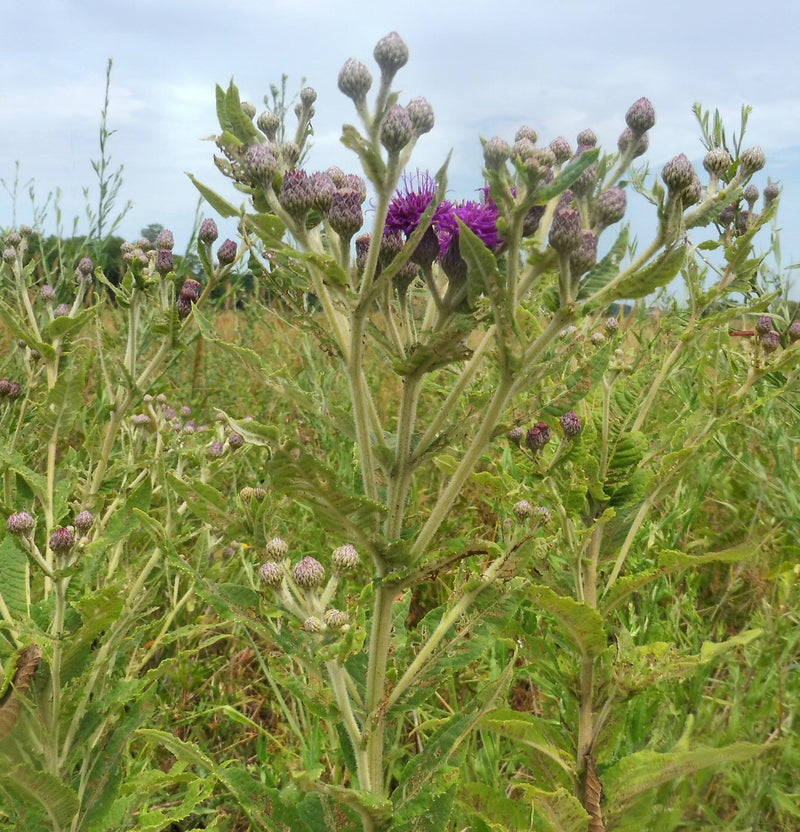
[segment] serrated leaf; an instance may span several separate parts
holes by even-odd
[[[584,657],[590,658],[599,655],[607,645],[607,638],[602,619],[596,610],[588,605],[566,596],[558,595],[548,586],[533,586],[528,589],[528,597],[537,608],[553,615],[561,629],[578,649]]]
[[[186,503],[188,507],[197,517],[213,526],[224,524],[228,521],[228,509],[226,497],[211,485],[197,478],[193,478],[189,481],[185,481],[168,472],[167,479],[170,486]]]
[[[37,804],[45,810],[50,818],[61,827],[67,827],[79,810],[79,801],[77,795],[66,785],[47,771],[35,770],[27,765],[19,764],[0,768],[0,786],[30,804]]]
[[[42,653],[40,648],[36,645],[31,644],[17,653],[14,661],[13,678],[4,678],[4,689],[3,694],[0,698],[0,743],[6,738],[13,728],[18,717],[21,706],[21,697],[25,696],[40,662]],[[11,673],[10,665],[5,672]]]
[[[555,761],[562,769],[574,776],[574,755],[568,750],[562,747],[563,739],[560,735],[559,728],[546,720],[532,714],[516,711],[509,708],[499,708],[485,714],[480,721],[479,727],[493,732],[527,746]]]
[[[88,308],[80,310],[74,317],[67,315],[61,315],[52,319],[43,329],[42,335],[50,340],[57,338],[63,338],[69,334],[78,332],[97,315],[101,308],[101,304],[97,304]]]
[[[13,616],[25,617],[27,610],[27,555],[19,543],[17,537],[7,533],[0,544],[0,575],[3,579],[0,583],[0,595],[6,607]]]
[[[257,142],[260,136],[251,120],[244,112],[241,105],[239,90],[231,80],[225,95],[225,107],[230,126],[228,129],[241,141],[245,144],[252,144]]]
[[[629,226],[625,225],[622,229],[616,240],[606,255],[581,280],[577,299],[581,301],[596,294],[619,274],[619,265],[627,249],[629,233]]]
[[[515,787],[531,804],[533,811],[533,821],[532,830],[536,832],[586,832],[590,816],[576,797],[563,787],[553,792],[547,792],[525,783],[520,783]]]
[[[357,153],[370,180],[374,183],[381,183],[385,177],[386,167],[379,154],[372,145],[360,135],[355,127],[351,125],[343,125],[341,141],[345,146]]]
[[[583,152],[576,160],[571,162],[563,168],[552,183],[539,187],[535,194],[535,204],[543,204],[562,193],[568,188],[593,164],[599,159],[600,148],[593,148]]]
[[[471,816],[480,818],[492,832],[529,832],[530,808],[520,800],[507,797],[495,787],[484,783],[464,783],[459,790],[457,798],[460,806]]]

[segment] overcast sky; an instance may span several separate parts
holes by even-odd
[[[356,57],[373,68],[372,49],[377,39],[395,29],[407,43],[412,57],[396,78],[402,103],[422,94],[434,105],[436,128],[421,139],[412,166],[437,170],[451,147],[450,197],[471,199],[482,182],[480,136],[499,135],[511,141],[519,125],[532,125],[545,143],[562,134],[573,143],[579,130],[591,126],[605,146],[614,150],[628,106],[643,94],[653,101],[658,115],[646,159],[656,173],[670,156],[685,152],[701,170],[703,150],[691,108],[695,100],[724,114],[729,133],[737,131],[742,103],[754,106],[745,144],[763,147],[768,166],[753,179],[762,189],[770,177],[784,186],[780,215],[784,266],[800,259],[800,66],[795,38],[800,17],[796,1],[623,0],[517,0],[381,3],[356,0],[238,0],[229,4],[204,0],[138,0],[132,3],[89,0],[3,0],[0,72],[3,82],[0,112],[0,176],[11,189],[18,160],[20,187],[16,210],[8,192],[0,190],[0,228],[32,220],[28,187],[32,179],[38,207],[58,188],[63,229],[71,234],[75,216],[80,234],[87,230],[83,189],[88,186],[92,205],[97,202],[97,182],[90,163],[99,156],[98,138],[107,60],[113,58],[109,127],[116,131],[109,144],[113,167],[124,165],[121,201],[134,203],[119,229],[122,236],[134,240],[145,225],[159,223],[174,230],[178,252],[187,244],[198,196],[185,171],[230,196],[226,181],[212,164],[213,143],[201,140],[216,132],[214,87],[234,79],[243,97],[263,110],[263,95],[287,73],[291,92],[298,91],[303,79],[319,93],[309,171],[335,165],[357,173],[356,158],[339,144],[340,124],[356,121],[351,102],[336,89],[337,72],[347,58]],[[47,232],[56,224],[52,201],[44,224]],[[235,237],[235,226],[222,224],[223,233]]]

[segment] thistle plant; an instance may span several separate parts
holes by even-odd
[[[749,760],[766,750],[762,743],[695,748],[687,735],[664,754],[616,742],[613,728],[626,702],[664,680],[682,678],[757,636],[747,631],[688,655],[666,644],[637,643],[633,624],[613,642],[628,599],[666,576],[716,561],[733,563],[758,547],[751,539],[738,548],[686,553],[692,534],[655,552],[643,532],[666,522],[665,502],[718,432],[760,405],[752,396],[777,371],[796,384],[797,356],[766,331],[748,343],[750,367],[681,407],[670,391],[698,360],[711,375],[721,328],[736,317],[763,313],[773,298],[759,293],[734,309],[722,305],[733,294],[760,281],[751,256],[754,235],[775,216],[774,197],[756,217],[748,180],[765,165],[759,148],[708,153],[705,183],[683,153],[670,160],[653,183],[629,165],[645,152],[656,111],[644,97],[629,108],[616,152],[604,153],[591,129],[580,131],[575,152],[562,136],[543,146],[532,127],[484,141],[485,187],[482,200],[447,199],[447,163],[434,175],[412,169],[412,150],[434,126],[434,109],[424,97],[402,103],[392,84],[409,57],[405,43],[393,32],[374,47],[379,78],[355,58],[343,64],[337,86],[353,102],[360,124],[344,126],[342,140],[358,159],[363,175],[299,167],[309,103],[299,107],[296,143],[266,114],[253,121],[235,86],[217,90],[219,169],[248,200],[241,210],[199,182],[197,187],[223,216],[238,217],[243,243],[275,300],[269,312],[312,334],[328,367],[346,381],[347,407],[318,406],[291,377],[277,375],[251,350],[222,340],[201,313],[194,314],[203,335],[257,376],[269,391],[299,403],[297,419],[308,425],[328,419],[341,448],[328,459],[279,426],[222,415],[243,446],[267,448],[264,469],[275,494],[306,508],[316,539],[326,538],[331,556],[309,546],[301,529],[278,533],[262,511],[251,518],[249,545],[263,554],[235,596],[195,571],[199,591],[231,620],[253,632],[253,647],[284,654],[261,662],[274,694],[307,700],[324,747],[311,748],[295,722],[298,755],[290,782],[251,780],[235,761],[224,768],[168,732],[144,731],[142,737],[167,746],[183,763],[201,763],[237,799],[253,827],[293,828],[313,816],[319,828],[444,829],[451,819],[485,828],[585,830],[641,828],[641,798],[672,778],[723,762]],[[615,301],[645,299],[682,274],[690,300],[679,331],[655,332],[671,344],[664,360],[648,357],[646,325],[638,331],[638,351],[608,309]],[[517,752],[534,783],[511,780],[494,796],[473,779],[475,731],[521,740],[532,753]],[[563,706],[549,719],[507,708],[519,663],[532,663],[559,686]],[[648,246],[632,247],[626,227],[606,240],[625,215],[628,180],[657,208],[657,232]],[[490,653],[495,661],[493,677],[477,690],[465,681],[469,664]],[[717,226],[721,263],[699,256],[693,234]],[[437,710],[432,688],[452,674],[452,704]],[[659,432],[652,415],[667,404],[673,408],[670,434]],[[415,624],[409,616],[413,597],[429,605]],[[506,505],[506,517],[485,517],[484,504]],[[205,499],[219,505],[223,496],[206,483]],[[364,205],[369,188],[374,194],[366,232]],[[250,799],[255,793],[270,809],[261,812]]]

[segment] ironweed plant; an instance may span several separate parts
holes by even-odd
[[[307,375],[321,365],[316,392],[246,347],[219,339],[211,321],[194,312],[202,333],[259,379],[269,395],[297,405],[291,429],[222,415],[248,445],[265,447],[265,477],[283,518],[263,513],[252,519],[249,542],[262,554],[244,586],[218,585],[191,569],[202,596],[252,635],[261,670],[295,739],[286,772],[216,761],[196,746],[160,730],[139,732],[153,745],[164,744],[183,765],[201,766],[234,796],[254,829],[440,830],[445,828],[567,830],[675,829],[681,826],[685,806],[670,807],[664,785],[702,770],[755,759],[790,730],[792,716],[750,743],[692,736],[692,713],[679,713],[668,745],[634,718],[641,706],[756,640],[760,630],[710,630],[692,645],[663,622],[670,599],[680,608],[681,576],[700,573],[707,564],[739,564],[777,539],[756,521],[722,546],[691,523],[706,496],[689,489],[701,458],[715,459],[721,445],[766,405],[798,388],[797,326],[766,312],[776,295],[763,292],[764,258],[754,252],[754,236],[776,216],[778,187],[768,184],[761,199],[750,179],[766,165],[760,147],[728,146],[721,123],[698,111],[708,146],[701,175],[683,153],[667,162],[657,182],[629,168],[646,150],[656,111],[645,97],[630,106],[616,151],[603,152],[592,129],[544,144],[531,127],[483,142],[486,186],[482,201],[449,199],[445,164],[435,175],[411,170],[414,145],[435,126],[432,106],[422,97],[402,104],[392,82],[409,57],[405,43],[393,32],[374,46],[379,79],[354,58],[342,66],[338,87],[354,104],[361,126],[344,125],[342,141],[358,157],[364,177],[332,168],[317,173],[298,166],[317,96],[311,87],[301,90],[295,141],[277,141],[279,116],[241,103],[236,86],[217,90],[219,168],[248,198],[242,211],[198,181],[200,192],[225,217],[237,217],[252,269],[270,289],[269,315],[316,339],[318,352],[304,352]],[[624,320],[608,312],[614,302],[647,298],[681,274],[688,303]],[[649,245],[633,245],[623,221],[630,183],[656,207],[657,231]],[[369,232],[364,232],[364,204],[369,188],[375,193]],[[220,505],[225,495],[204,483],[203,500]],[[341,379],[347,403],[321,390]]]

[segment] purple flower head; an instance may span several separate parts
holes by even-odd
[[[386,232],[401,231],[408,237],[416,229],[423,214],[435,197],[436,187],[436,182],[428,173],[417,170],[415,174],[403,176],[403,187],[397,191],[389,206],[386,223]],[[437,206],[433,220],[433,224],[452,211],[452,204],[445,200]]]
[[[498,209],[495,203],[491,201],[480,203],[473,201],[464,201],[454,207],[452,212],[441,218],[439,224],[441,252],[443,256],[458,239],[459,233],[458,218],[490,249],[496,249],[502,241],[497,230]]]

